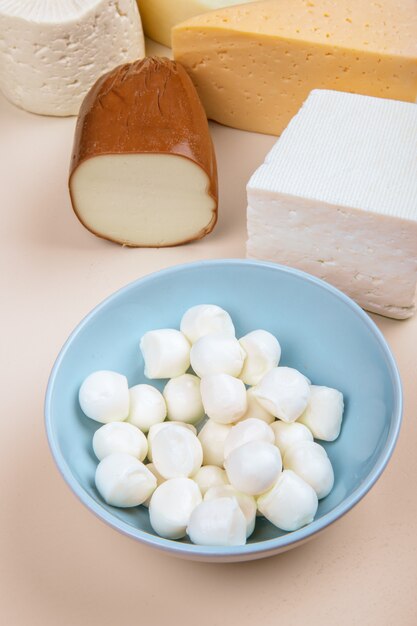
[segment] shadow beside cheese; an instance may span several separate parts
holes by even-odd
[[[178,245],[201,238],[212,230],[217,220],[217,173],[215,156],[205,113],[194,87],[185,70],[178,64],[167,59],[153,57],[121,66],[100,78],[88,94],[81,108],[76,130],[70,173],[69,187],[74,210],[82,223],[94,234],[127,246],[158,247]]]

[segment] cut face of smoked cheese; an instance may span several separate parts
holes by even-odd
[[[414,313],[417,278],[417,105],[413,104],[333,91],[315,89],[250,180],[248,186],[248,235],[247,252],[249,257],[277,262],[301,269],[328,281],[349,295],[367,310],[394,318],[407,318]]]
[[[180,65],[167,59],[147,58],[140,61],[121,66],[99,79],[87,96],[81,108],[76,130],[70,173],[70,191],[73,207],[81,222],[92,232],[101,237],[129,246],[157,247],[177,245],[201,238],[213,229],[217,218],[217,174],[215,157],[206,115],[190,78]]]
[[[0,89],[9,100],[18,106],[34,113],[58,116],[77,115],[82,101],[90,87],[104,73],[121,64],[144,56],[144,38],[139,14],[135,0],[60,0],[55,2],[48,0],[0,0]]]
[[[145,32],[148,37],[166,46],[171,47],[171,31],[172,27],[179,23],[192,17],[208,11],[234,5],[242,4],[253,0],[138,0],[138,4]]]
[[[209,118],[232,127],[269,134],[280,135],[312,89],[331,89],[380,97],[415,102],[417,95],[417,11],[415,0],[382,0],[376,1],[350,0],[270,0],[210,12],[190,19],[174,28],[172,34],[174,58],[185,66],[197,88]]]

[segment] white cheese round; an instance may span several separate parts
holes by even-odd
[[[228,478],[230,482],[237,490],[254,496],[259,495],[271,488],[276,481],[282,469],[282,462],[279,450],[275,445],[261,441],[251,441],[233,450],[227,457],[224,463]]]
[[[223,309],[217,305],[209,304],[203,304],[194,306],[188,309],[183,316],[181,321],[180,328],[181,331],[187,338],[193,345],[198,339],[211,333],[223,333],[235,338],[235,329],[230,315]]]
[[[115,422],[102,425],[94,434],[92,443],[94,452],[97,458],[101,460],[110,454],[117,452],[125,453],[135,457],[143,461],[147,455],[148,445],[146,437],[137,427],[125,422]]]
[[[189,477],[195,474],[202,465],[203,457],[203,452],[201,444],[196,435],[180,425],[169,424],[163,428],[154,436],[152,444],[152,461],[157,470],[164,478],[168,479],[182,477]]]
[[[185,373],[190,365],[190,344],[184,335],[179,331],[175,329],[161,329],[149,331],[144,334],[140,342],[140,347],[145,363],[145,376],[150,379],[156,379],[171,378],[179,376]]]
[[[291,446],[284,455],[283,464],[285,469],[289,469],[297,474],[315,490],[319,500],[328,495],[333,487],[334,481],[334,472],[330,461],[324,448],[315,442],[307,441],[301,441]]]
[[[301,415],[307,406],[310,396],[310,387],[305,376],[295,369],[287,367],[277,367],[268,372],[254,389],[254,393],[259,403],[274,416],[286,422],[293,422]]]
[[[129,411],[129,397],[128,382],[126,377],[113,371],[102,370],[91,373],[83,382],[79,391],[79,402],[82,410],[86,416],[101,423],[107,423],[115,421],[122,421],[127,418]]]
[[[158,535],[168,539],[180,539],[185,536],[190,517],[193,511],[202,501],[202,497],[198,485],[192,480],[188,478],[175,478],[166,481],[156,488],[152,496],[149,506],[149,513],[151,526]]]
[[[110,505],[124,508],[137,506],[143,503],[152,493],[155,490],[157,483],[155,476],[149,471],[143,463],[136,458],[128,454],[122,453],[114,453],[107,456],[101,461],[97,467],[95,475],[95,482],[97,489],[106,502]]]
[[[240,419],[246,411],[247,405],[246,388],[241,380],[227,374],[215,374],[206,376],[202,379],[200,388],[202,400],[205,412],[209,418],[217,422],[226,424],[233,423]]]
[[[213,333],[203,336],[194,343],[191,349],[190,357],[191,365],[195,373],[201,378],[209,375],[225,373],[234,376],[239,376],[244,363],[245,354],[237,339],[229,334],[223,332],[221,333]]]
[[[274,433],[275,439],[275,445],[277,445],[280,450],[282,457],[292,445],[301,441],[313,441],[313,436],[310,430],[305,426],[297,421],[297,422],[286,423],[280,420],[278,420],[270,425]]]
[[[193,425],[182,422],[164,421],[164,422],[153,425],[149,430],[147,438],[148,442],[148,450],[147,457],[149,461],[152,461],[152,448],[153,440],[157,433],[163,428],[169,425],[173,425],[174,424],[186,428],[191,431],[195,435],[197,435],[197,430]]]
[[[310,399],[306,409],[303,414],[299,417],[299,421],[310,429],[315,438],[327,441],[334,441],[339,436],[341,428],[344,408],[343,396],[341,392],[335,389],[323,386],[312,385]]]
[[[263,421],[253,418],[249,418],[239,422],[232,427],[226,438],[224,446],[224,457],[226,458],[233,450],[250,441],[264,441],[270,443],[275,443],[274,433],[270,426]]]
[[[277,367],[281,356],[281,347],[276,337],[267,331],[259,329],[251,332],[240,339],[239,342],[246,354],[246,358],[240,376],[244,383],[248,385],[254,385],[258,384],[265,374],[273,368]]]
[[[130,401],[130,409],[127,421],[136,426],[146,434],[153,425],[164,422],[167,414],[167,409],[165,401],[159,390],[152,386],[147,384],[139,384],[129,389]]]
[[[200,468],[195,475],[192,476],[192,478],[198,485],[203,496],[204,496],[207,491],[212,488],[221,485],[225,485],[229,484],[229,482],[225,470],[217,466],[213,465],[205,465]]]
[[[228,484],[229,485],[220,485],[214,486],[207,490],[204,495],[204,501],[225,497],[235,497],[246,519],[246,537],[249,537],[253,532],[255,527],[257,507],[255,498],[247,494],[237,491],[233,486]]]
[[[189,374],[185,374],[170,380],[165,387],[163,393],[167,407],[169,420],[178,421],[194,424],[201,420],[204,415],[204,408],[202,402],[200,390],[200,379],[196,376]]]
[[[224,442],[231,428],[231,426],[227,424],[221,424],[209,419],[203,426],[198,435],[203,451],[203,461],[204,465],[215,465],[221,468],[223,467],[224,459]]]
[[[195,508],[192,513],[188,524],[187,533],[194,544],[214,546],[227,546],[244,545],[246,542],[246,520],[236,498],[232,497],[224,497],[215,499],[204,501]]]

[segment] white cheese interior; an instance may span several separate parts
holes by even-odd
[[[164,154],[129,154],[125,155],[103,155],[86,160],[75,171],[71,180],[71,189],[74,206],[82,222],[94,232],[107,238],[127,244],[146,246],[161,246],[172,245],[196,238],[212,221],[216,203],[208,194],[209,178],[202,168],[188,158]]]
[[[100,76],[118,65],[144,56],[144,39],[140,18],[135,0],[0,0],[0,89],[8,99],[20,107],[39,114],[63,116],[77,114],[81,103],[87,91]]]
[[[414,104],[317,89],[312,93],[251,179],[248,186],[248,235],[247,252],[249,257],[270,260],[299,268],[326,280],[340,288],[368,310],[397,318],[406,318],[414,313],[417,278],[417,108]]]

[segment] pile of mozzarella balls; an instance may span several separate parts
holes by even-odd
[[[292,368],[279,366],[281,347],[275,336],[264,330],[254,330],[238,340],[230,314],[216,305],[196,305],[187,310],[181,320],[180,330],[168,329],[151,330],[142,337],[140,344],[147,379],[169,379],[161,393],[154,385],[140,384],[129,388],[125,375],[110,371],[96,371],[85,379],[79,391],[79,402],[86,416],[104,424],[94,433],[93,450],[99,461],[95,477],[97,490],[109,505],[120,507],[148,506],[151,526],[157,534],[168,539],[180,539],[188,535],[192,543],[213,546],[243,545],[254,530],[257,515],[262,515],[283,531],[294,531],[311,522],[316,514],[319,500],[331,491],[334,481],[333,469],[325,449],[313,440],[334,441],[340,433],[344,406],[342,394],[335,389],[314,385],[300,372]]]

